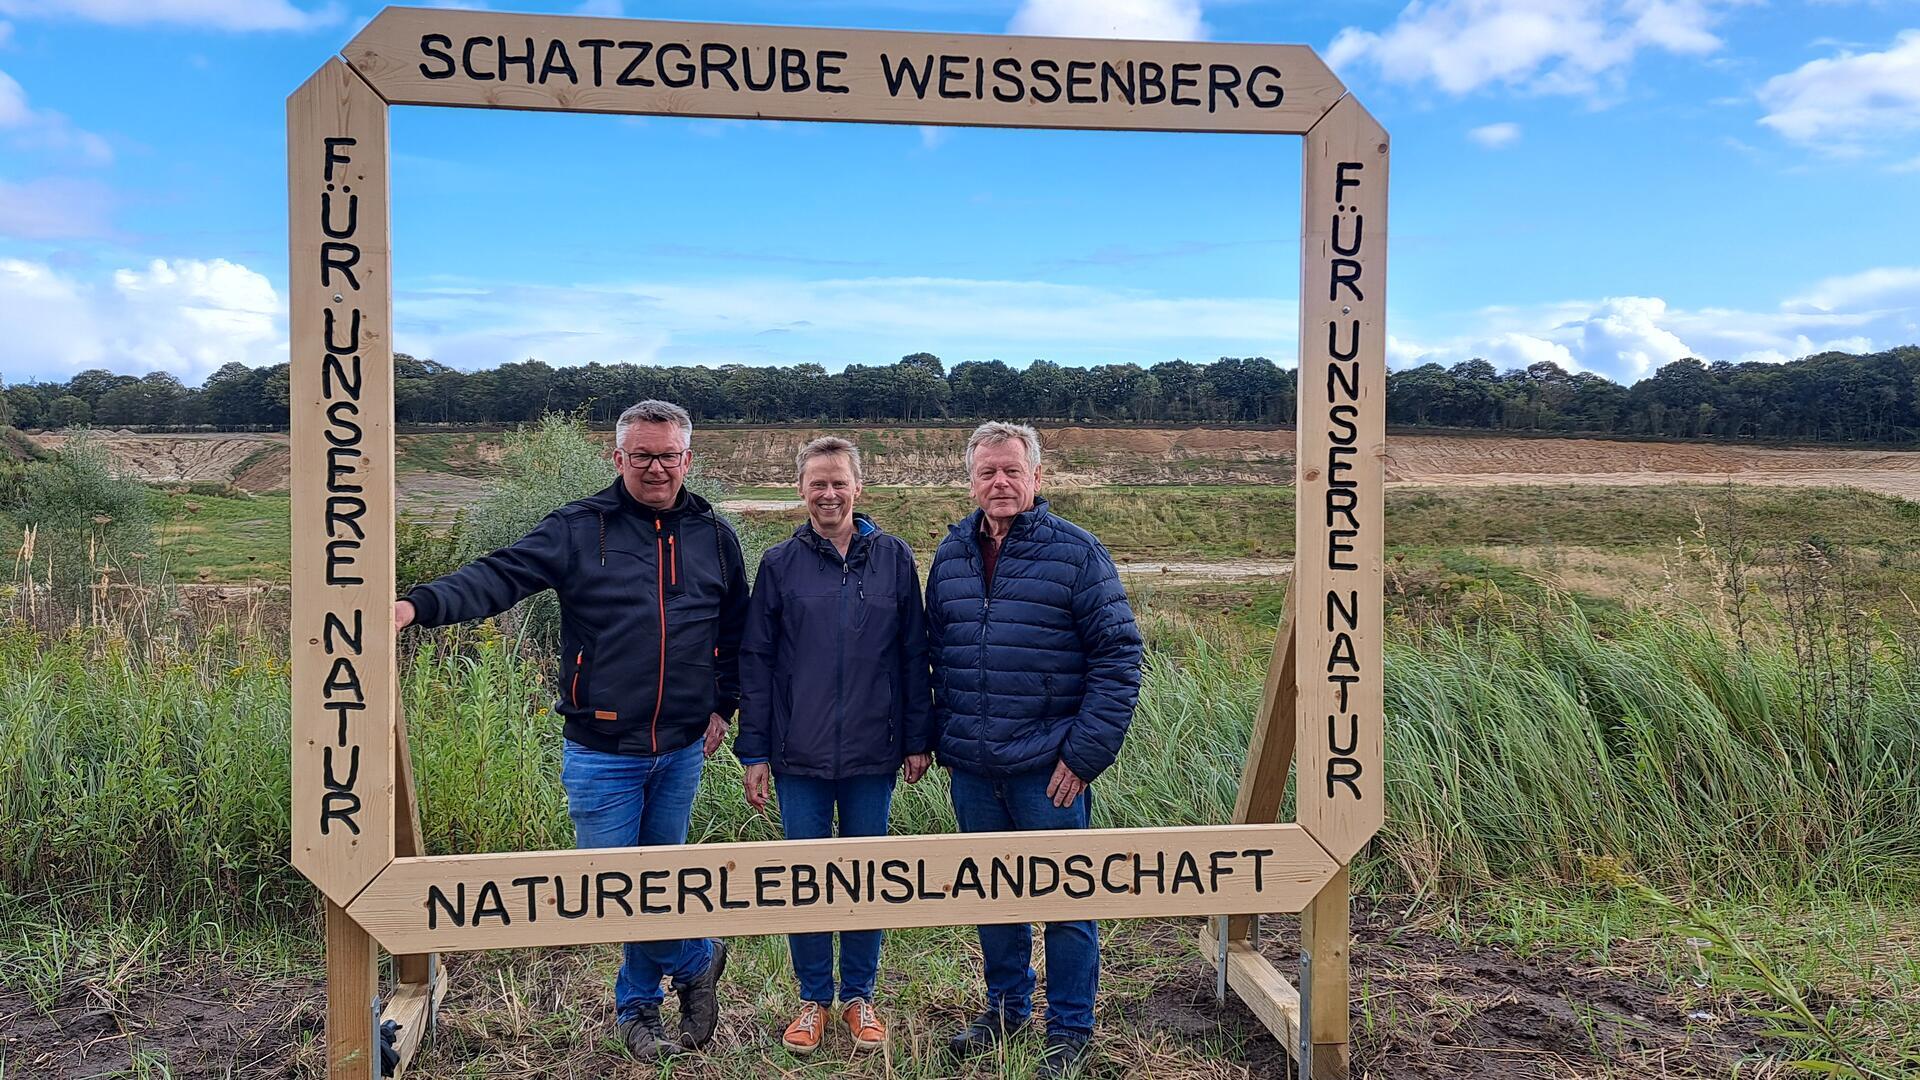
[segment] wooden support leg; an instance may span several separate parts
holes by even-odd
[[[396,813],[395,849],[397,857],[413,857],[425,855],[420,815],[411,763],[409,742],[403,710],[396,701],[394,724],[394,754],[396,765],[395,809]],[[402,985],[430,986],[435,980],[438,964],[437,954],[411,954],[394,956],[394,974],[396,982]],[[394,686],[400,686],[396,675]]]
[[[378,948],[373,938],[346,914],[345,909],[327,900],[325,922],[327,1006],[326,1051],[328,1080],[369,1080],[379,1075],[373,1006],[378,984]]]
[[[1290,591],[1283,620],[1276,636],[1263,695],[1256,713],[1233,816],[1232,823],[1266,823],[1277,821],[1288,775],[1293,762],[1296,741],[1294,615],[1293,599]],[[1229,917],[1227,937],[1231,941],[1251,941],[1257,916],[1237,915]]]
[[[1349,997],[1350,871],[1344,865],[1302,914],[1302,968],[1300,976],[1303,1014],[1301,1041],[1297,1051],[1301,1080],[1349,1080]]]

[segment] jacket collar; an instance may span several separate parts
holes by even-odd
[[[848,553],[849,561],[858,552],[870,544],[873,537],[883,532],[866,513],[856,511],[854,517],[855,529]],[[816,550],[837,560],[841,557],[830,540],[820,535],[812,526],[810,520],[801,523],[794,531],[793,535]]]
[[[1050,513],[1049,503],[1044,496],[1036,496],[1034,506],[1014,518],[1007,535],[1008,540],[1023,535]],[[977,509],[961,521],[950,527],[950,536],[972,543],[976,542],[975,538],[984,533],[985,511]]]

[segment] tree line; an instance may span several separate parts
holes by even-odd
[[[396,419],[402,423],[512,424],[563,411],[604,426],[633,401],[660,397],[681,403],[701,422],[930,422],[998,417],[1089,423],[1291,423],[1296,411],[1294,374],[1264,357],[1071,367],[1039,359],[1020,369],[997,360],[946,365],[931,353],[915,353],[888,365],[853,364],[831,374],[822,365],[682,367],[618,364],[556,368],[535,359],[472,373],[401,353],[395,356]],[[1415,366],[1388,375],[1388,419],[1391,424],[1522,431],[1899,443],[1920,440],[1920,346],[1867,354],[1823,353],[1787,363],[1674,361],[1630,386],[1545,361],[1501,373],[1483,359]],[[283,428],[287,421],[287,365],[254,368],[230,362],[194,388],[163,372],[135,378],[94,368],[63,382],[23,382],[0,391],[0,427],[113,426]]]

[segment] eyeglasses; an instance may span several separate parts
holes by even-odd
[[[631,466],[640,471],[647,471],[656,465],[663,471],[670,471],[681,464],[687,452],[684,450],[660,454],[640,453],[622,450],[617,452],[622,454]]]

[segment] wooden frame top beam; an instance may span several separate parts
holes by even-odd
[[[346,59],[388,103],[699,117],[1010,127],[1304,134],[1346,93],[1343,86],[1310,47],[1296,45],[1138,41],[876,31],[617,19],[394,7],[383,10],[343,51]]]

